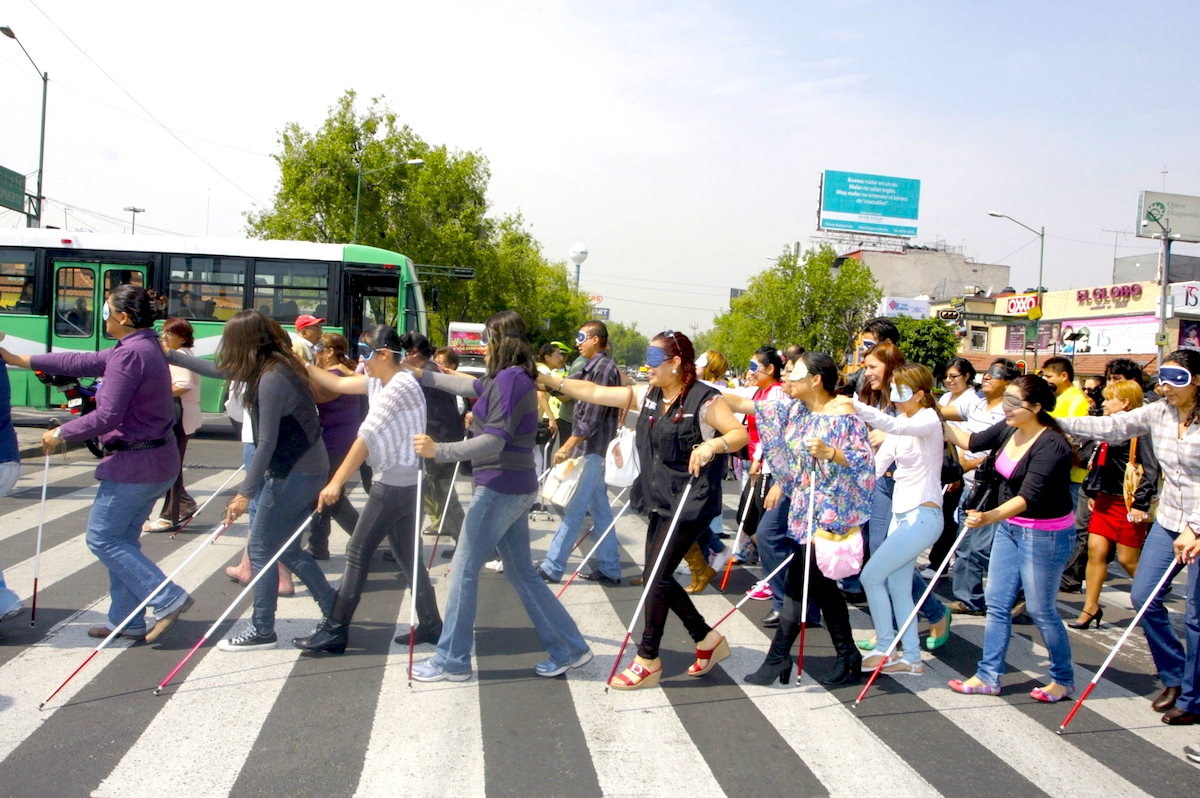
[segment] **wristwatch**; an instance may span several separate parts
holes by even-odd
[[[56,438],[61,438],[61,427],[55,427],[52,432],[52,436]]]

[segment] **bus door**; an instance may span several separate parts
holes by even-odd
[[[393,271],[381,272],[375,269],[361,271],[348,266],[343,271],[342,301],[343,305],[343,328],[353,350],[359,336],[363,330],[377,324],[386,324],[401,332],[405,331],[396,326],[398,310],[399,282],[399,273]]]
[[[146,264],[133,265],[73,262],[64,260],[53,263],[53,293],[50,324],[50,351],[99,351],[112,347],[117,341],[105,332],[102,309],[108,293],[119,285],[130,283],[144,287],[146,280]],[[50,399],[51,406],[62,404],[66,399],[57,391],[52,389]]]

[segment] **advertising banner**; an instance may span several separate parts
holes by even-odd
[[[881,299],[876,315],[880,316],[893,317],[903,316],[915,319],[928,319],[931,314],[931,306],[928,300],[911,299],[885,296]]]
[[[1061,354],[1103,354],[1107,355],[1152,354],[1156,352],[1155,340],[1158,330],[1158,320],[1152,315],[1128,317],[1117,317],[1105,319],[1081,319],[1063,322],[1060,331]],[[1073,342],[1064,339],[1074,333],[1086,333],[1083,337]]]
[[[821,204],[819,211],[818,228],[824,230],[835,230],[904,237],[916,237],[920,188],[920,180],[885,176],[827,170],[823,173]]]
[[[1016,325],[1009,325],[1006,327],[1005,352],[1023,352],[1025,344],[1025,326],[1021,324]]]
[[[1135,228],[1137,236],[1145,238],[1162,238],[1163,231],[1159,223],[1170,229],[1172,241],[1200,242],[1200,197],[1144,191],[1139,193],[1138,218]],[[1150,222],[1143,227],[1144,220]]]

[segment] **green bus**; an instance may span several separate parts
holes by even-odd
[[[18,354],[38,354],[53,351],[101,351],[116,343],[105,333],[100,308],[110,290],[129,282],[157,292],[162,319],[175,315],[189,320],[195,330],[196,356],[213,357],[225,322],[241,309],[258,309],[276,319],[291,333],[297,315],[308,314],[326,319],[326,331],[344,333],[353,346],[362,330],[376,323],[425,333],[427,324],[424,301],[413,261],[401,254],[367,246],[284,241],[122,235],[29,228],[0,230],[0,330],[6,334],[3,346]],[[43,408],[60,406],[63,397],[25,370],[9,370],[13,406]],[[224,385],[206,378],[202,382],[202,411],[223,412]]]

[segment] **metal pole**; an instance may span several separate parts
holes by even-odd
[[[41,114],[41,122],[39,150],[36,215],[36,227],[42,227],[43,193],[43,176],[44,148],[48,83],[48,73],[43,72],[42,76],[43,82],[43,90]]]
[[[131,225],[131,234],[136,234],[136,210],[131,213],[132,224]]]
[[[355,212],[352,240],[352,244],[357,244],[357,237],[361,190],[361,183],[363,174],[361,162],[358,166]]]
[[[1037,298],[1037,305],[1043,314],[1042,318],[1044,318],[1044,310],[1042,307],[1042,298],[1044,259],[1044,247],[1045,235],[1044,226],[1042,226],[1039,234],[1040,239],[1039,271],[1038,275]],[[1035,333],[1033,367],[1035,373],[1038,365],[1038,360],[1040,337],[1041,318],[1039,318],[1036,324]]]
[[[1156,366],[1161,367],[1166,349],[1166,330],[1169,282],[1170,255],[1171,247],[1169,219],[1166,226],[1159,225],[1163,231],[1164,243],[1164,253],[1162,274],[1160,275],[1161,281],[1161,289],[1159,321],[1159,339],[1160,343],[1156,348]]]

